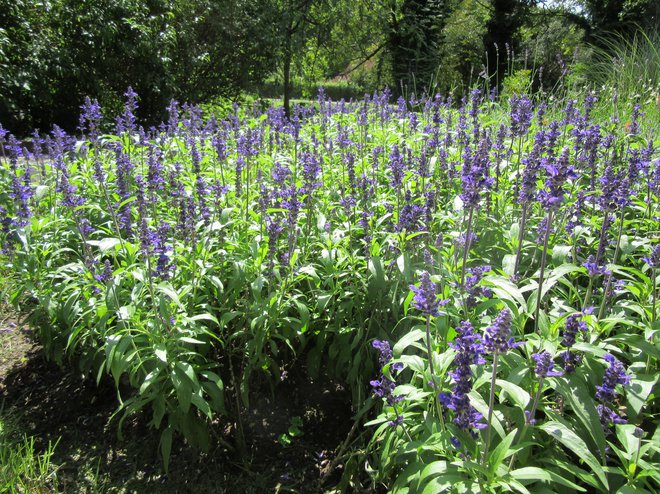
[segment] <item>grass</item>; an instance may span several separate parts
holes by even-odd
[[[57,445],[50,442],[44,452],[37,450],[34,437],[22,433],[23,427],[15,416],[0,410],[0,492],[15,493],[38,493],[57,492],[58,487],[57,474],[57,466],[51,461]]]
[[[660,84],[660,33],[656,31],[648,33],[639,30],[631,39],[618,34],[600,40],[602,47],[595,49],[594,61],[589,68],[589,72],[593,81],[600,87],[611,87],[617,89],[620,97],[624,99],[633,98],[640,95],[646,91],[657,91]]]

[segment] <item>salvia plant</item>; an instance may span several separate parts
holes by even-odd
[[[86,99],[75,135],[58,128],[23,143],[0,127],[0,259],[12,277],[3,284],[3,294],[31,316],[37,336],[52,359],[75,366],[86,378],[114,380],[118,397],[117,424],[133,414],[144,414],[161,434],[160,453],[167,470],[173,441],[183,439],[194,448],[207,449],[212,440],[245,457],[247,449],[243,422],[255,392],[273,392],[284,372],[328,373],[351,391],[356,423],[370,440],[343,442],[344,488],[379,486],[391,492],[653,492],[658,490],[657,374],[658,354],[658,271],[660,267],[660,170],[655,100],[617,102],[617,119],[610,119],[607,99],[593,92],[544,101],[523,94],[501,101],[476,90],[460,103],[439,96],[391,102],[389,90],[354,102],[333,102],[320,92],[317,103],[296,107],[288,118],[281,109],[234,109],[221,120],[192,106],[171,102],[166,123],[146,130],[135,117],[140,97],[128,88],[125,107],[114,123],[105,121],[98,103]]]

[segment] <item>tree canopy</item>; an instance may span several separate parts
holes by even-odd
[[[107,113],[117,113],[128,84],[140,95],[140,116],[146,123],[158,123],[170,98],[196,103],[239,96],[243,91],[258,91],[266,82],[275,85],[287,108],[296,88],[325,84],[350,84],[358,90],[369,91],[389,85],[395,94],[462,91],[481,76],[497,88],[514,69],[544,66],[546,85],[559,73],[557,54],[566,60],[585,40],[604,47],[610,33],[630,38],[637,28],[653,29],[658,19],[658,3],[651,0],[566,0],[548,4],[531,0],[168,0],[0,0],[0,123],[21,134],[34,127],[46,130],[54,123],[72,130],[85,95],[98,99]],[[554,37],[549,35],[548,26],[553,26]]]

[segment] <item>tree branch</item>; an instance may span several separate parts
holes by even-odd
[[[384,42],[380,45],[373,51],[369,54],[359,63],[346,71],[342,72],[338,77],[345,77],[352,73],[371,59],[377,54],[386,46],[387,46],[387,42]]]

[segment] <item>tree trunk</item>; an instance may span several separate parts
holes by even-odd
[[[283,105],[286,117],[290,117],[291,80],[291,69],[293,52],[292,51],[292,36],[291,29],[287,29],[287,32],[285,41],[283,67]]]

